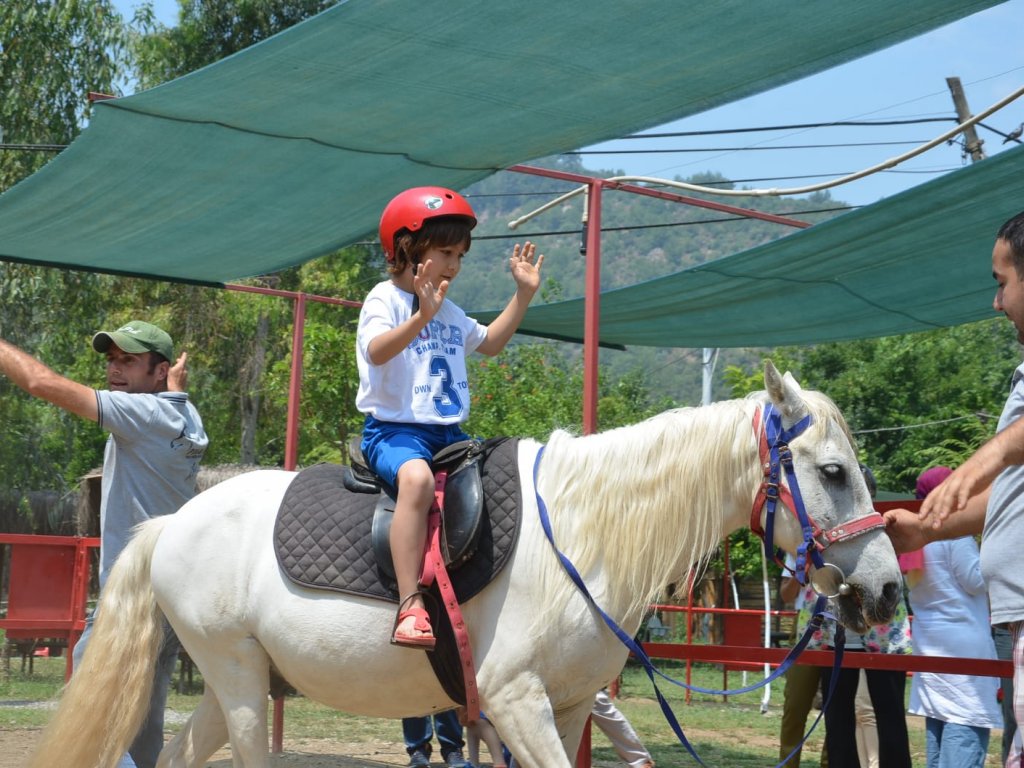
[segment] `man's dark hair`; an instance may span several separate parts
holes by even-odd
[[[1004,223],[1000,228],[997,234],[997,239],[1004,240],[1009,244],[1015,270],[1020,278],[1024,280],[1024,212],[1021,212]]]
[[[869,467],[862,463],[859,466],[866,483],[871,497],[875,498],[877,494],[877,483],[873,472]]]
[[[151,351],[146,354],[148,355],[149,367],[147,373],[152,374],[160,363],[165,362],[170,362],[162,355],[156,352]]]

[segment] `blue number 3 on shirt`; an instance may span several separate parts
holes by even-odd
[[[430,376],[439,376],[442,380],[442,395],[433,397],[434,407],[439,416],[448,417],[460,414],[463,406],[459,397],[453,387],[451,371],[447,361],[443,356],[433,356],[430,362]]]

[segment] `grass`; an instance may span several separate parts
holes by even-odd
[[[777,743],[783,698],[781,680],[773,683],[767,713],[760,713],[761,690],[727,698],[695,692],[687,705],[683,688],[659,680],[659,688],[669,701],[687,737],[705,764],[717,768],[761,768],[777,764]],[[682,768],[696,765],[667,725],[644,672],[630,664],[624,672],[617,706],[626,715],[661,768]],[[285,729],[288,739],[336,739],[351,742],[401,739],[397,722],[344,714],[297,696],[288,698],[285,707]],[[47,708],[14,705],[10,702],[47,702],[56,697],[63,683],[64,658],[36,658],[33,674],[21,673],[18,658],[13,658],[11,676],[0,679],[0,730],[43,727],[49,716]],[[907,716],[914,767],[925,768],[924,723],[920,717]],[[168,701],[168,709],[187,715],[196,707],[201,689],[201,679],[197,674],[193,690],[182,695],[173,690]],[[723,673],[714,665],[694,664],[692,683],[707,688],[723,688]],[[595,764],[621,765],[603,734],[595,728],[592,737],[592,753]],[[804,766],[817,766],[824,732],[820,726],[804,746]],[[664,662],[658,666],[666,674],[683,682],[686,667],[681,663]],[[999,765],[999,731],[993,731],[986,767]],[[729,672],[728,687],[735,688],[742,686],[742,672]],[[759,670],[747,673],[748,684],[760,680]],[[167,728],[172,731],[180,727],[172,723]]]

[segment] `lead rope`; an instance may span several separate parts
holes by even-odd
[[[773,681],[785,673],[804,650],[815,632],[819,631],[825,618],[835,622],[835,616],[825,610],[827,598],[821,595],[817,599],[813,616],[804,634],[776,670],[759,683],[733,690],[719,690],[690,685],[674,679],[658,670],[640,644],[627,634],[594,600],[574,565],[555,544],[546,505],[540,494],[537,482],[539,467],[545,447],[541,446],[536,457],[533,470],[533,479],[540,521],[545,534],[563,568],[590,605],[600,616],[611,631],[639,660],[651,682],[665,718],[680,742],[700,765],[708,768],[687,739],[672,709],[657,685],[655,675],[673,684],[688,690],[713,695],[735,695],[753,691]],[[836,621],[834,663],[830,682],[821,713],[798,747],[800,748],[816,727],[831,699],[837,683],[842,662],[845,634],[844,628]],[[784,764],[785,760],[778,762],[776,768],[780,768]]]

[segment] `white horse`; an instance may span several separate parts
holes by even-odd
[[[521,440],[518,456],[525,510],[516,552],[494,582],[462,606],[471,639],[482,707],[523,767],[571,768],[595,694],[621,671],[628,653],[562,571],[538,521],[537,492],[546,503],[557,545],[573,561],[597,603],[631,635],[638,629],[647,605],[671,582],[680,582],[718,546],[725,535],[747,523],[763,477],[753,416],[771,401],[787,427],[809,413],[814,421],[791,445],[797,478],[809,514],[823,530],[873,512],[846,423],[832,401],[819,393],[802,391],[789,374],[783,378],[769,362],[765,371],[766,394],[707,406],[669,411],[636,425],[581,438],[556,430],[545,447],[535,490],[532,469],[540,444]],[[423,715],[454,707],[435,677],[425,653],[389,645],[395,607],[385,602],[299,587],[283,576],[272,548],[275,515],[293,473],[262,471],[235,477],[198,495],[176,514],[145,523],[113,569],[88,650],[34,756],[32,766],[114,766],[143,719],[163,615],[203,675],[206,690],[194,714],[161,753],[160,768],[194,768],[230,740],[234,767],[263,768],[268,764],[267,700],[272,667],[306,697],[347,712],[386,718]],[[890,618],[902,580],[894,551],[883,529],[876,528],[825,549],[825,560],[845,574],[844,592],[832,605],[844,624],[858,630]],[[776,542],[792,553],[801,540],[799,527],[787,511],[775,522]]]

